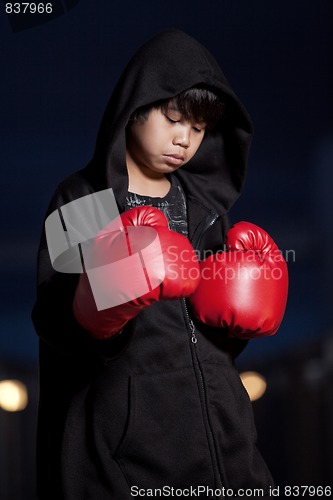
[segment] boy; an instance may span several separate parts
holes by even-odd
[[[56,272],[52,267],[44,233],[40,244],[37,300],[33,312],[33,320],[40,339],[40,396],[38,434],[38,486],[40,499],[92,500],[127,499],[137,495],[168,494],[173,487],[186,496],[192,490],[203,498],[223,496],[224,488],[233,489],[236,498],[240,488],[262,488],[267,497],[273,480],[255,445],[255,429],[250,403],[232,360],[245,347],[248,338],[275,333],[283,315],[286,293],[286,279],[273,283],[279,290],[269,315],[270,326],[264,329],[247,315],[228,322],[219,319],[220,307],[214,304],[224,280],[203,280],[210,261],[204,259],[199,267],[196,256],[214,254],[224,246],[227,227],[227,213],[242,189],[252,132],[250,119],[213,58],[197,41],[177,30],[169,30],[160,34],[141,48],[128,64],[111,97],[99,131],[94,158],[86,168],[72,175],[57,188],[48,210],[49,214],[84,196],[112,188],[125,230],[112,226],[94,239],[92,252],[97,256],[119,255],[123,240],[141,251],[146,245],[147,229],[156,231],[160,245],[158,255],[149,249],[145,264],[149,279],[159,283],[144,294],[137,293],[139,266],[131,264],[127,274],[105,273],[103,285],[121,298],[113,307],[97,308],[87,275]],[[275,248],[268,235],[250,224],[229,246],[243,245],[249,229],[254,240],[265,240],[266,247]],[[254,292],[248,291],[246,301],[258,301],[262,280],[256,280]],[[237,315],[237,303],[244,301],[244,286],[241,292],[226,309]]]

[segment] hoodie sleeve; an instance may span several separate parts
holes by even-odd
[[[32,320],[36,331],[39,337],[48,344],[56,349],[65,353],[71,353],[80,350],[87,342],[86,340],[87,334],[78,324],[75,319],[72,310],[72,303],[79,276],[78,274],[66,274],[55,271],[52,266],[47,244],[44,224],[42,231],[38,253],[37,266],[37,282],[36,299],[32,313]],[[56,191],[51,201],[45,218],[60,206],[71,200],[66,195],[60,185]]]

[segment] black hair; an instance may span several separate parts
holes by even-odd
[[[143,122],[147,119],[151,109],[162,109],[162,111],[167,111],[169,105],[172,103],[185,119],[193,120],[196,122],[205,122],[208,129],[213,129],[223,117],[225,112],[225,103],[222,97],[221,97],[211,90],[204,87],[193,87],[180,93],[174,97],[166,100],[162,100],[146,106],[141,107],[134,111],[130,118],[130,122]]]

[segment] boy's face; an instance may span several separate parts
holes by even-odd
[[[194,155],[198,149],[204,137],[206,125],[202,122],[197,122],[186,120],[171,102],[166,109],[154,109],[150,110],[148,117],[144,122],[134,122],[130,127],[127,142],[127,161],[131,161],[141,168],[147,168],[155,172],[163,174],[169,173],[177,169],[187,163]]]

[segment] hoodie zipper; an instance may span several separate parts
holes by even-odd
[[[211,214],[204,219],[200,225],[204,225],[201,231],[200,232],[199,236],[193,238],[192,242],[191,240],[192,245],[194,248],[198,248],[200,244],[200,240],[203,235],[210,227],[214,225],[219,216],[218,214],[214,212],[215,213]],[[200,228],[197,228],[197,232],[198,230]]]
[[[197,348],[198,339],[196,335],[196,331],[194,323],[189,314],[187,303],[184,297],[183,301],[185,313],[190,334],[191,348],[195,361],[194,368],[197,378],[197,383],[200,393],[200,397],[205,415],[205,426],[207,431],[207,435],[213,463],[214,473],[218,482],[218,486],[223,492],[223,485],[222,476],[218,462],[217,453],[215,447],[215,441],[211,424],[208,413],[207,404],[207,395],[204,380],[204,375],[199,360]],[[225,498],[222,494],[219,498]]]
[[[191,349],[194,362],[193,365],[196,376],[201,402],[205,417],[205,425],[209,447],[212,459],[214,474],[221,492],[221,496],[218,498],[224,498],[223,492],[222,467],[221,463],[219,467],[219,462],[216,450],[214,435],[208,412],[207,401],[207,395],[204,378],[204,375],[200,364],[197,347],[198,339],[195,326],[188,309],[186,298],[184,298],[183,300],[186,321],[189,329],[191,345]],[[199,235],[191,241],[194,248],[198,248],[203,235],[209,228],[215,224],[219,216],[216,212],[209,214],[201,223],[202,227],[199,233],[198,228],[197,229]]]
[[[214,435],[208,412],[207,401],[207,394],[204,379],[204,375],[199,360],[197,346],[198,340],[194,323],[190,315],[187,304],[187,299],[184,298],[183,301],[186,319],[191,337],[190,336],[192,354],[195,360],[194,368],[197,378],[197,382],[201,400],[205,415],[205,424],[209,446],[213,463],[214,472],[218,485],[221,490],[221,495],[219,498],[224,498],[223,492],[223,484],[221,468],[224,467],[219,462],[216,450]],[[191,241],[194,248],[198,248],[200,244],[200,241],[203,235],[209,228],[215,224],[219,216],[216,212],[210,214],[203,220],[201,231],[197,237]]]
[[[196,335],[196,329],[193,321],[190,316],[186,300],[184,297],[183,301],[185,314],[190,335],[191,347],[192,355],[195,361],[194,368],[196,374],[198,387],[205,416],[205,426],[207,431],[207,435],[213,463],[214,473],[218,483],[218,486],[221,490],[221,498],[225,498],[222,493],[223,488],[222,471],[221,473],[222,463],[219,467],[219,461],[217,455],[215,441],[213,432],[208,412],[207,403],[207,395],[204,380],[204,375],[199,360],[197,348],[198,339]],[[198,247],[202,235],[215,223],[219,216],[219,215],[215,213],[205,219],[202,223],[203,227],[198,238],[192,241],[192,245]]]

